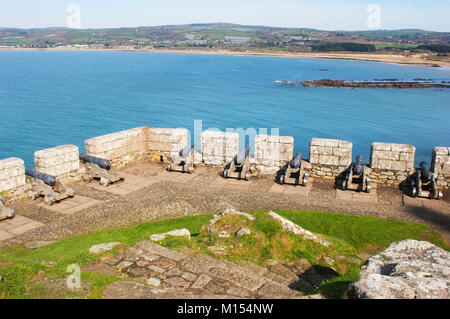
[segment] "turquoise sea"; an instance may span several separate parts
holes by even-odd
[[[203,128],[279,128],[281,134],[295,137],[295,150],[308,156],[309,140],[314,137],[346,139],[354,143],[353,155],[362,154],[367,162],[372,141],[412,144],[416,146],[416,162],[423,160],[430,161],[431,151],[434,146],[450,146],[450,89],[420,89],[406,90],[384,89],[306,88],[275,85],[274,80],[289,80],[293,81],[314,79],[371,80],[375,78],[394,78],[408,80],[416,78],[431,78],[435,80],[450,80],[450,69],[369,62],[316,59],[232,56],[135,52],[66,52],[44,51],[6,51],[0,51],[0,158],[17,157],[24,159],[28,167],[33,167],[33,153],[37,150],[62,144],[75,144],[83,151],[86,138],[140,126],[173,127],[186,127],[193,133],[194,120],[203,120]]]

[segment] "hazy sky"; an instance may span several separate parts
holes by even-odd
[[[287,27],[307,27],[328,30],[367,30],[367,9],[370,4],[377,4],[381,10],[381,29],[417,28],[438,31],[450,31],[450,0],[333,0],[314,1],[292,0],[224,0],[220,1],[212,0],[68,0],[0,0],[0,27],[18,27],[22,28],[60,26],[66,26],[68,4],[78,4],[81,10],[81,28],[137,26],[218,22],[225,22],[252,25],[261,25]]]

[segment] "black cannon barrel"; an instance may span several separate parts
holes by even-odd
[[[302,158],[302,153],[297,153],[294,158],[290,161],[290,164],[291,168],[299,168],[301,164]]]
[[[245,146],[245,148],[238,153],[235,158],[235,164],[242,164],[244,163],[246,158],[249,156],[250,148],[249,146]]]
[[[363,157],[360,155],[359,154],[356,158],[353,168],[353,173],[357,175],[358,175],[362,174],[364,170]]]
[[[54,176],[49,175],[39,172],[35,170],[26,168],[25,170],[25,174],[32,177],[36,179],[40,179],[41,180],[46,184],[50,186],[54,186],[56,182],[56,180]]]
[[[426,163],[426,162],[423,161],[419,163],[419,167],[420,167],[422,173],[421,175],[422,181],[427,182],[431,181],[433,177],[433,173],[430,170]]]
[[[98,165],[100,167],[104,169],[108,170],[111,168],[111,164],[109,160],[96,157],[87,155],[85,154],[80,154],[79,157],[79,159],[85,162],[94,163]]]
[[[191,151],[191,150],[194,146],[194,143],[191,142],[189,143],[181,150],[180,151],[179,153],[180,157],[184,157],[188,156]]]

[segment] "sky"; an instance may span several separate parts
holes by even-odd
[[[359,30],[382,29],[421,29],[433,31],[450,31],[450,0],[322,0],[318,1],[290,0],[184,0],[28,0],[0,0],[0,27],[30,28],[35,27],[66,27],[68,18],[74,11],[67,12],[69,5],[76,4],[80,10],[79,21],[82,28],[129,27],[180,24],[224,22],[248,25],[263,25],[267,26],[313,28],[325,30]],[[377,11],[367,11],[370,4],[376,4]],[[377,20],[373,20],[373,14],[377,14]],[[368,19],[373,21],[378,23],[368,23]]]

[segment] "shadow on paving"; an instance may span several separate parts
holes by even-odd
[[[411,215],[419,219],[432,224],[439,228],[443,229],[450,232],[450,215],[428,207],[405,206],[407,214]]]

